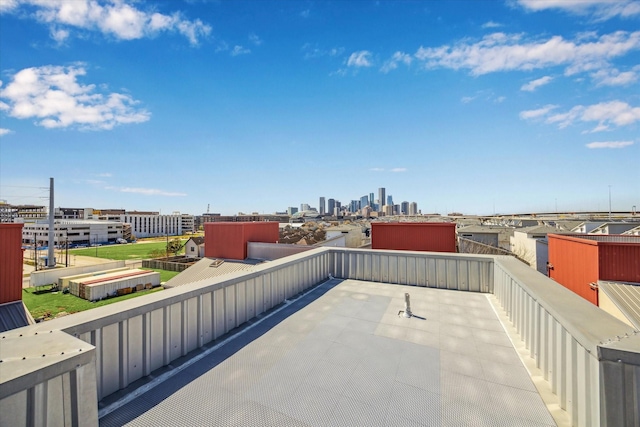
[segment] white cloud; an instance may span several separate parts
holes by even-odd
[[[242,46],[238,45],[236,45],[231,51],[231,56],[236,56],[240,55],[247,54],[251,53],[251,50]]]
[[[304,59],[311,59],[323,57],[325,56],[332,57],[338,56],[343,54],[345,49],[343,47],[339,47],[327,49],[317,48],[319,47],[314,47],[309,43],[305,43],[301,49],[304,53]]]
[[[377,172],[381,172],[385,170],[384,168],[375,167],[373,168],[368,169],[371,171]]]
[[[403,52],[398,51],[393,54],[391,58],[384,63],[380,70],[384,73],[387,73],[397,68],[399,63],[402,63],[407,66],[411,65],[413,58],[412,56]]]
[[[393,168],[389,171],[396,173],[406,172],[409,169],[401,167],[396,167],[398,168]]]
[[[435,68],[468,69],[472,75],[480,75],[495,72],[518,70],[532,70],[555,66],[566,66],[565,74],[570,75],[575,73],[600,69],[608,67],[611,59],[622,56],[631,51],[640,49],[640,31],[632,32],[619,31],[596,38],[578,38],[572,41],[559,36],[554,36],[546,40],[524,40],[524,35],[516,34],[494,33],[483,37],[480,41],[472,42],[466,39],[454,45],[445,45],[438,47],[420,47],[414,56],[422,62],[426,68]]]
[[[475,96],[473,97],[469,96],[465,96],[461,98],[461,102],[464,104],[467,104],[473,101],[473,100],[477,98]]]
[[[12,81],[0,91],[0,98],[6,102],[8,115],[22,119],[35,118],[38,125],[48,128],[60,128],[75,127],[94,130],[103,129],[110,129],[115,126],[127,123],[141,123],[149,120],[150,113],[134,106],[140,102],[128,95],[117,93],[97,93],[95,85],[83,85],[78,82],[78,77],[86,75],[86,71],[81,65],[68,67],[54,66],[35,67],[24,69],[15,74]]]
[[[150,196],[157,196],[178,197],[187,196],[187,193],[175,192],[170,192],[162,190],[150,188],[123,187],[118,189],[118,191],[128,193],[132,193],[145,195]],[[107,189],[115,189],[110,187]]]
[[[310,14],[310,10],[308,9],[305,10],[301,12],[300,11],[300,16],[303,18],[309,18]]]
[[[102,177],[111,177],[113,176],[112,173],[107,172],[105,173],[100,173],[95,176]]]
[[[598,132],[608,130],[614,127],[618,127],[630,125],[640,120],[640,107],[633,107],[623,101],[614,101],[604,102],[588,106],[579,105],[573,107],[568,111],[551,115],[548,114],[557,106],[547,106],[538,110],[524,111],[519,114],[522,119],[535,119],[545,117],[544,121],[549,124],[557,124],[560,129],[579,122],[589,123],[590,122],[597,122],[597,125],[589,132]]]
[[[553,80],[553,78],[549,76],[545,76],[538,79],[531,81],[524,85],[520,88],[522,91],[527,91],[532,92],[536,90],[537,88],[545,85],[549,83]]]
[[[591,74],[592,79],[596,82],[597,86],[626,86],[635,83],[639,80],[640,66],[634,66],[631,71],[621,72],[615,68],[601,69]]]
[[[619,16],[625,18],[640,14],[640,3],[636,0],[517,0],[524,8],[535,12],[547,9],[557,9],[574,14],[585,15],[590,15],[597,20],[604,20]]]
[[[365,50],[352,53],[348,59],[347,66],[352,67],[368,67],[372,66],[371,57],[371,52]]]
[[[523,111],[519,115],[521,119],[537,119],[547,115],[550,112],[559,106],[549,104],[539,109]]]
[[[608,149],[622,148],[633,145],[635,143],[632,141],[606,141],[604,142],[593,142],[586,144],[586,148],[587,147],[591,149],[610,148]]]
[[[255,45],[258,46],[260,46],[263,42],[257,35],[252,33],[248,37],[250,42]]]
[[[502,27],[502,24],[494,22],[495,21],[488,21],[482,25],[482,28],[495,28]]]
[[[211,32],[211,27],[198,19],[190,20],[183,18],[179,11],[168,15],[138,9],[126,0],[10,0],[1,0],[0,13],[20,13],[29,14],[39,21],[49,25],[52,37],[59,42],[66,40],[70,35],[69,29],[96,31],[124,40],[140,39],[146,37],[151,37],[161,32],[178,32],[187,38],[191,44],[197,44],[200,38],[205,37]]]
[[[0,137],[6,135],[10,133],[12,133],[12,131],[8,129],[4,128],[0,128]]]

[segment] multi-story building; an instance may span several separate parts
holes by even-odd
[[[362,209],[367,206],[370,206],[369,199],[367,195],[360,197],[360,209]]]
[[[302,211],[302,212],[310,210],[310,205],[306,203],[302,203],[304,204],[301,204],[300,211]]]
[[[409,202],[407,201],[403,201],[400,206],[401,206],[401,214],[404,215],[409,215]]]
[[[319,200],[319,212],[322,216],[323,215],[326,213],[325,207],[326,209],[325,197],[320,197]]]
[[[162,215],[156,212],[142,212],[132,211],[121,215],[121,222],[127,223],[131,225],[132,234],[137,238],[180,235],[183,233],[182,226],[182,218],[180,214]]]
[[[12,205],[4,202],[0,202],[0,222],[33,222],[39,220],[45,220],[48,216],[48,212],[45,206],[29,205]]]
[[[386,189],[381,187],[381,188],[378,189],[378,198],[379,208],[381,212],[383,209],[383,205],[385,204],[386,198]]]
[[[336,205],[336,203],[335,199],[331,198],[329,198],[328,201],[328,213],[332,215],[334,215],[334,209]]]
[[[296,207],[288,207],[287,210],[287,214],[290,216],[298,212],[298,208]]]
[[[181,214],[182,229],[182,233],[194,233],[196,230],[195,223],[195,219],[193,215],[185,214]]]
[[[120,222],[116,222],[97,220],[55,220],[54,225],[54,246],[64,246],[67,242],[71,245],[75,245],[102,244],[114,242],[119,238],[123,238],[123,224]],[[44,221],[37,221],[39,222],[25,223],[22,232],[22,243],[28,245],[47,246],[49,239],[49,223]]]
[[[416,215],[418,214],[418,210],[417,203],[415,202],[411,202],[409,206],[409,215]]]
[[[94,210],[91,208],[64,208],[60,207],[55,209],[55,219],[77,219],[84,220],[93,219],[93,214]]]

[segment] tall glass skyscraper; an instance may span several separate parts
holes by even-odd
[[[319,200],[319,212],[322,216],[323,215],[326,213],[325,208],[325,197],[320,197]]]
[[[386,189],[384,188],[379,188],[378,191],[378,199],[380,206],[379,205],[379,210],[382,211],[382,208],[386,201]]]

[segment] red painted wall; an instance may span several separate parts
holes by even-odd
[[[456,227],[455,223],[382,223],[372,222],[371,237],[372,249],[407,250],[416,251],[451,252],[456,252],[456,238],[455,231]]]
[[[550,277],[560,284],[594,304],[598,304],[597,290],[591,288],[590,283],[597,283],[599,275],[598,242],[574,237],[548,234],[548,243],[549,262],[553,267],[550,271]]]
[[[638,237],[638,243],[622,243],[598,242],[599,254],[599,277],[601,280],[626,281],[640,283],[640,237]]]
[[[0,225],[0,304],[10,302],[22,300],[23,251],[21,247],[23,224],[4,223]]]
[[[204,223],[205,237],[205,257],[244,260],[247,256],[247,242],[257,242],[274,243],[278,241],[279,237],[279,224],[276,222],[242,222],[238,223],[224,222],[216,223]]]

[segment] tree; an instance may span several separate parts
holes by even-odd
[[[184,246],[181,239],[177,238],[172,239],[167,245],[167,252],[172,252],[176,257],[180,251],[183,247]]]

